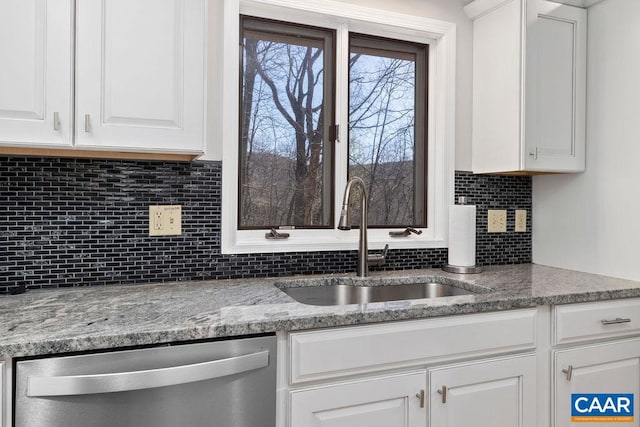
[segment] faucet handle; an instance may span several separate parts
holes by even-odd
[[[368,255],[368,264],[371,266],[377,266],[384,265],[385,263],[387,254],[389,249],[389,245],[387,244],[386,244],[381,254],[372,254]]]

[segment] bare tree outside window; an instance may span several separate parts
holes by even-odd
[[[243,19],[242,93],[241,103],[239,220],[240,228],[264,228],[282,226],[309,227],[332,227],[332,152],[327,140],[329,126],[333,124],[333,70],[326,64],[332,64],[333,32],[259,20]]]
[[[365,182],[368,190],[369,222],[371,226],[387,227],[426,226],[426,161],[425,157],[426,97],[425,89],[426,73],[426,46],[361,36],[352,36],[350,44],[349,87],[349,176],[360,176]],[[353,214],[353,222],[359,216]]]

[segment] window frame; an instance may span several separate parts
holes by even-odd
[[[429,91],[428,93],[429,45],[402,40],[392,40],[385,37],[377,37],[366,34],[360,34],[349,31],[349,58],[354,47],[365,50],[371,50],[373,55],[378,51],[382,51],[408,54],[414,56],[415,70],[415,89],[414,96],[416,101],[414,107],[415,122],[414,127],[414,177],[413,181],[414,209],[418,208],[423,212],[424,221],[420,223],[398,224],[392,226],[376,225],[370,218],[368,228],[375,229],[401,229],[409,227],[419,229],[424,229],[428,227],[428,198],[426,194],[428,186],[426,170],[428,166],[428,130],[429,124],[428,107]],[[350,153],[351,134],[348,136],[347,157]],[[424,102],[418,102],[419,97],[424,97]],[[423,176],[420,180],[416,176]],[[349,69],[349,78],[352,69]]]
[[[245,15],[240,14],[240,36],[241,44],[245,32],[258,32],[287,37],[295,37],[293,27],[298,27],[303,38],[322,40],[323,44],[324,65],[328,65],[328,69],[323,69],[323,79],[327,81],[323,89],[324,94],[323,107],[328,114],[323,127],[323,134],[327,136],[323,144],[323,182],[328,188],[327,193],[334,187],[335,171],[334,165],[335,159],[334,141],[330,139],[331,130],[335,125],[335,89],[336,79],[334,75],[335,71],[335,30],[329,36],[326,29],[316,27]],[[328,225],[306,225],[303,229],[319,229],[328,230],[334,228],[335,218],[335,197],[331,195],[323,195],[323,203],[328,211]],[[253,226],[241,224],[241,200],[238,196],[237,217],[238,230],[263,230],[279,227],[276,225]],[[240,59],[239,96],[243,96],[244,60],[243,48],[240,48]],[[241,174],[242,162],[240,152],[238,158],[238,194],[241,195],[242,178]],[[241,105],[239,105],[238,112],[239,116],[238,121],[240,127],[244,116]],[[238,136],[238,150],[240,151],[242,136],[239,131]]]
[[[334,223],[338,217],[348,170],[348,74],[349,32],[419,43],[429,44],[428,72],[427,179],[427,226],[421,235],[412,235],[406,238],[391,238],[388,232],[399,228],[368,229],[370,250],[380,249],[388,242],[391,249],[408,248],[447,248],[448,206],[453,202],[455,123],[455,64],[456,26],[452,23],[327,0],[304,2],[297,0],[224,0],[222,73],[222,125],[217,136],[222,143],[222,221],[221,252],[227,254],[351,250],[357,248],[358,230],[342,231],[335,229],[307,229],[285,230],[291,236],[287,239],[265,240],[265,230],[238,230],[238,219],[239,91],[240,84],[239,61],[242,52],[240,46],[240,15],[332,29],[336,31],[336,68],[335,121],[339,126],[338,139],[334,146]]]

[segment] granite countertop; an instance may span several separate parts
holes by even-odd
[[[487,288],[484,293],[451,297],[336,306],[314,306],[298,303],[273,285],[299,278],[252,279],[93,287],[30,291],[21,295],[0,295],[0,358],[40,355],[222,337],[357,324],[532,307],[538,305],[572,303],[634,297],[640,297],[640,282],[624,280],[529,264],[492,267],[477,275],[461,275],[446,273],[440,270],[419,270],[373,273],[372,280],[382,276],[405,282],[436,275],[449,280],[463,280],[474,286]],[[308,283],[318,283],[321,279],[313,278]],[[326,279],[346,276],[320,276]]]

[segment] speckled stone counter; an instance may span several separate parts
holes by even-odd
[[[541,266],[527,264],[487,268],[484,273],[469,276],[445,273],[439,270],[418,270],[381,273],[381,276],[409,282],[418,278],[437,276],[446,280],[464,280],[472,286],[486,288],[483,293],[450,297],[337,306],[315,306],[298,303],[273,285],[286,286],[286,282],[295,278],[185,282],[143,285],[88,287],[54,290],[30,291],[23,295],[0,296],[0,358],[50,354],[222,337],[388,321],[523,308],[539,305],[572,303],[634,297],[640,297],[640,282],[629,281]],[[313,278],[307,283],[316,285],[320,280]],[[380,276],[373,274],[373,282]]]

